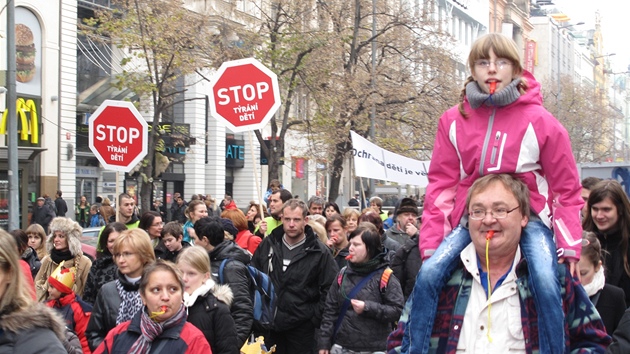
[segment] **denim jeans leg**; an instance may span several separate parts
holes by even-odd
[[[411,296],[413,298],[411,311],[403,339],[403,349],[408,349],[408,353],[427,353],[429,348],[431,334],[436,314],[439,295],[456,266],[461,252],[471,241],[469,230],[460,225],[445,238],[432,256],[423,263],[417,277],[414,289]]]
[[[564,315],[562,304],[560,284],[556,273],[557,263],[557,254],[552,231],[540,221],[530,219],[523,232],[520,244],[524,256],[527,260],[529,274],[528,279],[530,290],[533,296],[538,316],[538,330],[540,353],[564,353],[565,338],[564,327]]]

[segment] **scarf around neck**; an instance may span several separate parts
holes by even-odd
[[[490,106],[502,107],[512,103],[520,97],[520,93],[517,86],[521,83],[521,78],[515,79],[503,89],[491,95],[482,91],[476,81],[472,81],[466,85],[466,96],[470,104],[471,108],[475,109],[479,107],[483,104]]]
[[[593,279],[591,283],[585,285],[583,284],[584,289],[588,295],[590,297],[594,295],[598,292],[604,287],[605,283],[604,269],[603,264],[595,274]]]
[[[206,281],[198,288],[189,295],[188,293],[184,293],[184,304],[187,308],[193,306],[199,296],[206,295],[210,290],[214,288],[215,282],[211,278]]]
[[[137,312],[142,309],[143,304],[138,290],[134,290],[130,291],[126,290],[120,278],[116,280],[116,287],[121,301],[116,319],[116,323],[117,325],[132,319]]]
[[[61,251],[54,248],[51,249],[50,255],[51,259],[57,264],[59,264],[63,261],[67,261],[73,259],[74,257],[68,248],[68,250]]]
[[[145,306],[142,311],[140,322],[141,335],[134,343],[128,353],[131,354],[142,354],[149,353],[153,341],[162,334],[164,330],[172,328],[186,321],[187,317],[185,306],[181,304],[177,312],[170,318],[163,322],[157,322],[151,319],[148,313],[148,310]]]
[[[352,271],[362,275],[367,275],[375,270],[381,265],[382,261],[382,254],[380,254],[375,257],[365,262],[359,263],[354,263],[350,260],[347,265]]]

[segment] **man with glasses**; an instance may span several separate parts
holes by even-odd
[[[506,174],[486,175],[478,180],[470,188],[466,204],[468,215],[468,226],[472,242],[460,254],[460,262],[440,294],[437,314],[431,335],[429,352],[445,353],[470,351],[484,353],[535,352],[539,350],[538,317],[529,283],[527,262],[535,261],[524,256],[519,244],[523,231],[530,218],[530,200],[528,188],[520,181]],[[556,271],[561,290],[564,320],[553,325],[563,328],[567,352],[582,348],[586,352],[603,352],[611,340],[607,334],[599,316],[584,290],[571,275],[566,264],[558,264]],[[410,332],[403,334],[408,323],[413,325],[412,298],[410,298],[396,330],[390,336],[388,346],[389,352],[409,352],[409,343],[416,339]]]

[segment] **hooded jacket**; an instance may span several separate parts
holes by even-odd
[[[68,328],[74,331],[80,341],[82,349],[84,353],[91,353],[85,333],[86,328],[92,311],[92,306],[83,301],[81,298],[73,293],[63,295],[60,299],[50,300],[46,303],[48,307],[56,309],[63,317],[66,322]]]
[[[210,279],[190,295],[184,294],[184,303],[187,307],[188,315],[187,321],[194,325],[203,333],[210,345],[213,354],[239,354],[239,348],[237,345],[237,335],[235,325],[230,313],[230,308],[233,298],[233,294],[228,285],[220,285]]]
[[[65,338],[65,328],[62,318],[51,309],[40,303],[32,303],[29,307],[21,311],[16,311],[5,313],[0,316],[0,354],[11,353],[22,353],[26,354],[30,353],[67,354],[62,342]]]
[[[75,283],[72,289],[77,295],[82,296],[84,288],[92,263],[90,259],[84,255],[81,249],[81,243],[80,238],[82,233],[82,229],[77,222],[65,217],[57,217],[50,223],[50,233],[46,242],[46,246],[49,254],[43,260],[39,271],[35,279],[35,283],[38,301],[45,301],[48,297],[48,278],[57,267],[58,263],[54,262],[51,257],[50,253],[53,248],[53,235],[58,231],[63,232],[66,236],[70,253],[73,255],[73,258],[65,261],[64,268],[76,267],[76,274]]]
[[[500,107],[485,105],[472,109],[467,97],[463,106],[469,117],[463,118],[456,105],[444,113],[440,119],[428,176],[429,183],[427,188],[421,230],[420,249],[422,258],[430,257],[445,236],[458,225],[465,212],[465,205],[468,191],[474,181],[486,174],[508,173],[525,183],[530,191],[531,208],[547,226],[554,230],[558,248],[564,249],[564,257],[576,259],[580,257],[582,232],[580,214],[583,201],[580,195],[581,187],[575,161],[567,131],[556,118],[543,107],[540,85],[529,72],[524,71],[523,75],[529,87],[527,91],[510,104]]]
[[[249,336],[252,328],[253,320],[253,306],[250,289],[251,286],[249,272],[247,266],[250,262],[250,256],[242,249],[236,245],[233,241],[225,240],[214,248],[209,254],[211,262],[211,269],[214,280],[218,283],[220,278],[218,273],[223,260],[228,259],[233,260],[226,263],[223,272],[223,284],[227,284],[232,291],[234,298],[230,308],[231,314],[236,326],[237,336],[237,348],[241,348]]]
[[[283,241],[284,231],[283,227],[278,227],[267,237],[259,245],[252,259],[252,265],[261,271],[269,275],[273,283],[277,296],[277,310],[273,325],[274,330],[280,332],[294,328],[309,320],[315,328],[319,328],[329,288],[334,281],[339,269],[329,249],[320,242],[310,226],[305,225],[305,242],[300,253],[294,256],[284,272],[283,269]]]

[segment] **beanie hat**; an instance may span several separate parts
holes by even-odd
[[[238,233],[238,231],[233,222],[229,219],[225,218],[221,218],[221,222],[224,230],[225,231],[229,233],[233,236],[235,237]]]
[[[415,214],[417,217],[418,213],[418,208],[416,203],[413,199],[409,198],[403,198],[400,203],[400,204],[397,209],[395,215],[398,216],[398,215],[403,213],[408,212]]]
[[[75,284],[76,272],[76,267],[67,268],[63,268],[65,261],[62,261],[48,278],[48,283],[63,294],[67,294],[72,293],[72,288]]]

